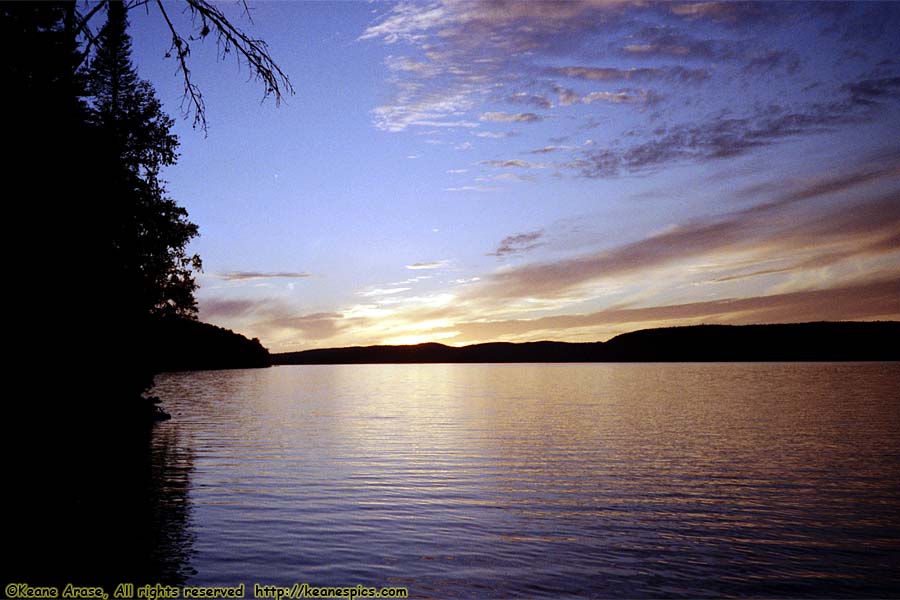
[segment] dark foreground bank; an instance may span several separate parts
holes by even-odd
[[[250,339],[236,332],[192,319],[174,318],[166,318],[158,321],[149,341],[151,345],[150,359],[156,372],[268,367],[272,364],[269,352],[256,338]]]
[[[613,362],[698,362],[825,361],[900,361],[900,321],[880,322],[825,322],[742,326],[706,325],[641,330],[617,336],[606,342],[572,343],[546,341],[525,343],[490,343],[456,347],[435,343],[401,346],[378,346],[320,349],[271,355],[273,364],[368,364],[414,363]]]

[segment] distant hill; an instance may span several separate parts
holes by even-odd
[[[530,362],[707,362],[764,361],[855,361],[900,360],[900,322],[824,322],[741,326],[709,325],[648,329],[619,335],[606,342],[570,343],[548,341],[524,343],[491,343],[454,347],[436,343],[402,346],[378,346],[320,349],[271,355],[273,364],[453,363]]]
[[[220,369],[266,367],[272,364],[269,352],[257,339],[249,339],[233,331],[198,321],[180,318],[163,318],[154,326],[151,338],[150,360],[157,371],[174,371]]]

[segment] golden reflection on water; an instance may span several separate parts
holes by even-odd
[[[191,492],[196,582],[227,584],[268,575],[272,581],[359,582],[414,581],[420,592],[441,596],[464,589],[463,596],[584,594],[589,596],[720,595],[876,595],[900,591],[897,560],[900,526],[900,412],[896,395],[900,364],[561,364],[553,365],[365,365],[281,367],[266,370],[172,374],[159,387],[194,458]]]

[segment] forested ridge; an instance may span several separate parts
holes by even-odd
[[[709,325],[647,329],[618,335],[606,342],[571,343],[548,341],[517,343],[494,342],[457,347],[434,343],[402,346],[375,346],[320,349],[272,355],[274,364],[436,363],[543,362],[686,362],[751,361],[821,361],[900,360],[900,350],[895,340],[900,339],[900,322],[821,322],[739,326]]]

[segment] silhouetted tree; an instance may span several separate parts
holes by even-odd
[[[200,269],[200,257],[186,253],[187,243],[198,234],[197,226],[188,221],[186,211],[165,195],[166,191],[159,177],[161,167],[176,163],[178,140],[171,132],[173,120],[163,112],[150,84],[139,79],[131,62],[131,42],[127,30],[127,10],[121,2],[111,1],[108,6],[108,21],[97,37],[97,50],[88,72],[88,90],[91,96],[90,123],[95,127],[106,175],[107,214],[111,216],[110,239],[111,262],[117,269],[124,298],[138,314],[193,316],[197,310],[193,294],[196,286],[191,269]]]
[[[201,89],[194,83],[190,66],[191,43],[199,41],[204,41],[211,36],[215,38],[220,58],[235,56],[239,64],[247,67],[254,78],[263,85],[264,98],[273,96],[277,105],[287,95],[293,94],[293,87],[288,77],[271,57],[266,42],[252,37],[230,21],[218,7],[208,0],[183,0],[191,19],[191,27],[188,33],[181,31],[168,14],[174,3],[161,0],[128,0],[124,6],[129,9],[156,6],[168,29],[172,45],[166,57],[175,59],[183,79],[184,91],[182,105],[184,116],[193,116],[195,126],[199,125],[205,132],[207,126],[205,105]],[[66,19],[70,26],[66,29],[84,41],[83,59],[89,55],[98,38],[92,33],[90,24],[92,19],[110,0],[102,0],[85,13],[78,11],[74,1],[68,3],[70,14]],[[240,0],[245,18],[252,21],[249,8],[244,0]]]
[[[136,455],[148,440],[134,422],[150,403],[136,401],[153,380],[146,341],[159,313],[193,314],[193,257],[186,254],[186,243],[197,233],[183,209],[168,197],[158,174],[176,159],[177,140],[149,85],[137,78],[129,60],[126,9],[140,4],[158,6],[174,37],[182,37],[164,12],[173,6],[161,2],[93,3],[64,0],[32,2],[0,1],[0,135],[5,151],[0,166],[3,178],[4,326],[15,356],[7,366],[9,394],[4,403],[3,480],[15,486],[2,522],[7,543],[17,549],[4,565],[2,586],[11,581],[60,584],[71,580],[96,586],[99,573],[115,574],[105,558],[118,556],[117,536],[132,537],[134,517],[121,509],[115,497],[142,463]],[[184,0],[200,31],[219,33],[222,51],[233,52],[263,80],[266,93],[278,98],[291,88],[260,43],[253,43],[204,0]],[[174,42],[187,89],[195,91],[196,104],[186,104],[203,126],[203,104],[189,77],[187,42]],[[100,32],[91,24],[106,13],[109,18]]]
[[[41,377],[37,400],[29,398],[15,407],[50,417],[61,413],[60,423],[85,422],[109,413],[108,407],[132,399],[151,382],[139,341],[151,325],[144,315],[194,313],[192,270],[197,264],[184,246],[197,232],[182,209],[167,197],[158,170],[174,161],[177,143],[148,83],[138,80],[130,63],[124,14],[138,5],[157,12],[169,28],[174,56],[184,77],[186,107],[198,124],[206,126],[201,93],[191,81],[189,66],[190,45],[208,37],[216,40],[222,57],[235,56],[263,83],[265,95],[273,95],[276,101],[292,91],[290,83],[268,54],[265,43],[247,36],[207,0],[184,0],[185,12],[194,18],[187,32],[169,18],[174,4],[145,0],[89,3],[65,0],[40,2],[0,2],[0,80],[5,85],[0,104],[7,158],[3,165],[6,192],[5,222],[24,235],[4,240],[11,285],[11,328],[24,363],[31,365],[39,357],[66,357],[53,363],[54,377]],[[94,23],[112,8],[112,17],[100,32]],[[85,397],[78,403],[71,393]],[[120,45],[110,43],[118,35]]]
[[[101,248],[96,243],[96,219],[89,215],[95,189],[91,175],[93,147],[87,116],[85,81],[77,69],[83,55],[70,26],[73,3],[55,2],[0,2],[0,81],[4,87],[0,99],[0,115],[2,119],[4,214],[7,235],[3,237],[8,281],[17,292],[8,298],[10,315],[6,325],[19,349],[15,357],[23,362],[9,371],[25,374],[53,349],[90,338],[90,324],[99,309],[89,290],[92,281],[104,278],[88,266],[97,263]],[[53,418],[57,411],[68,407],[61,390],[91,389],[97,379],[73,363],[57,365],[54,377],[39,376],[33,379],[43,387],[12,406],[16,409]]]

